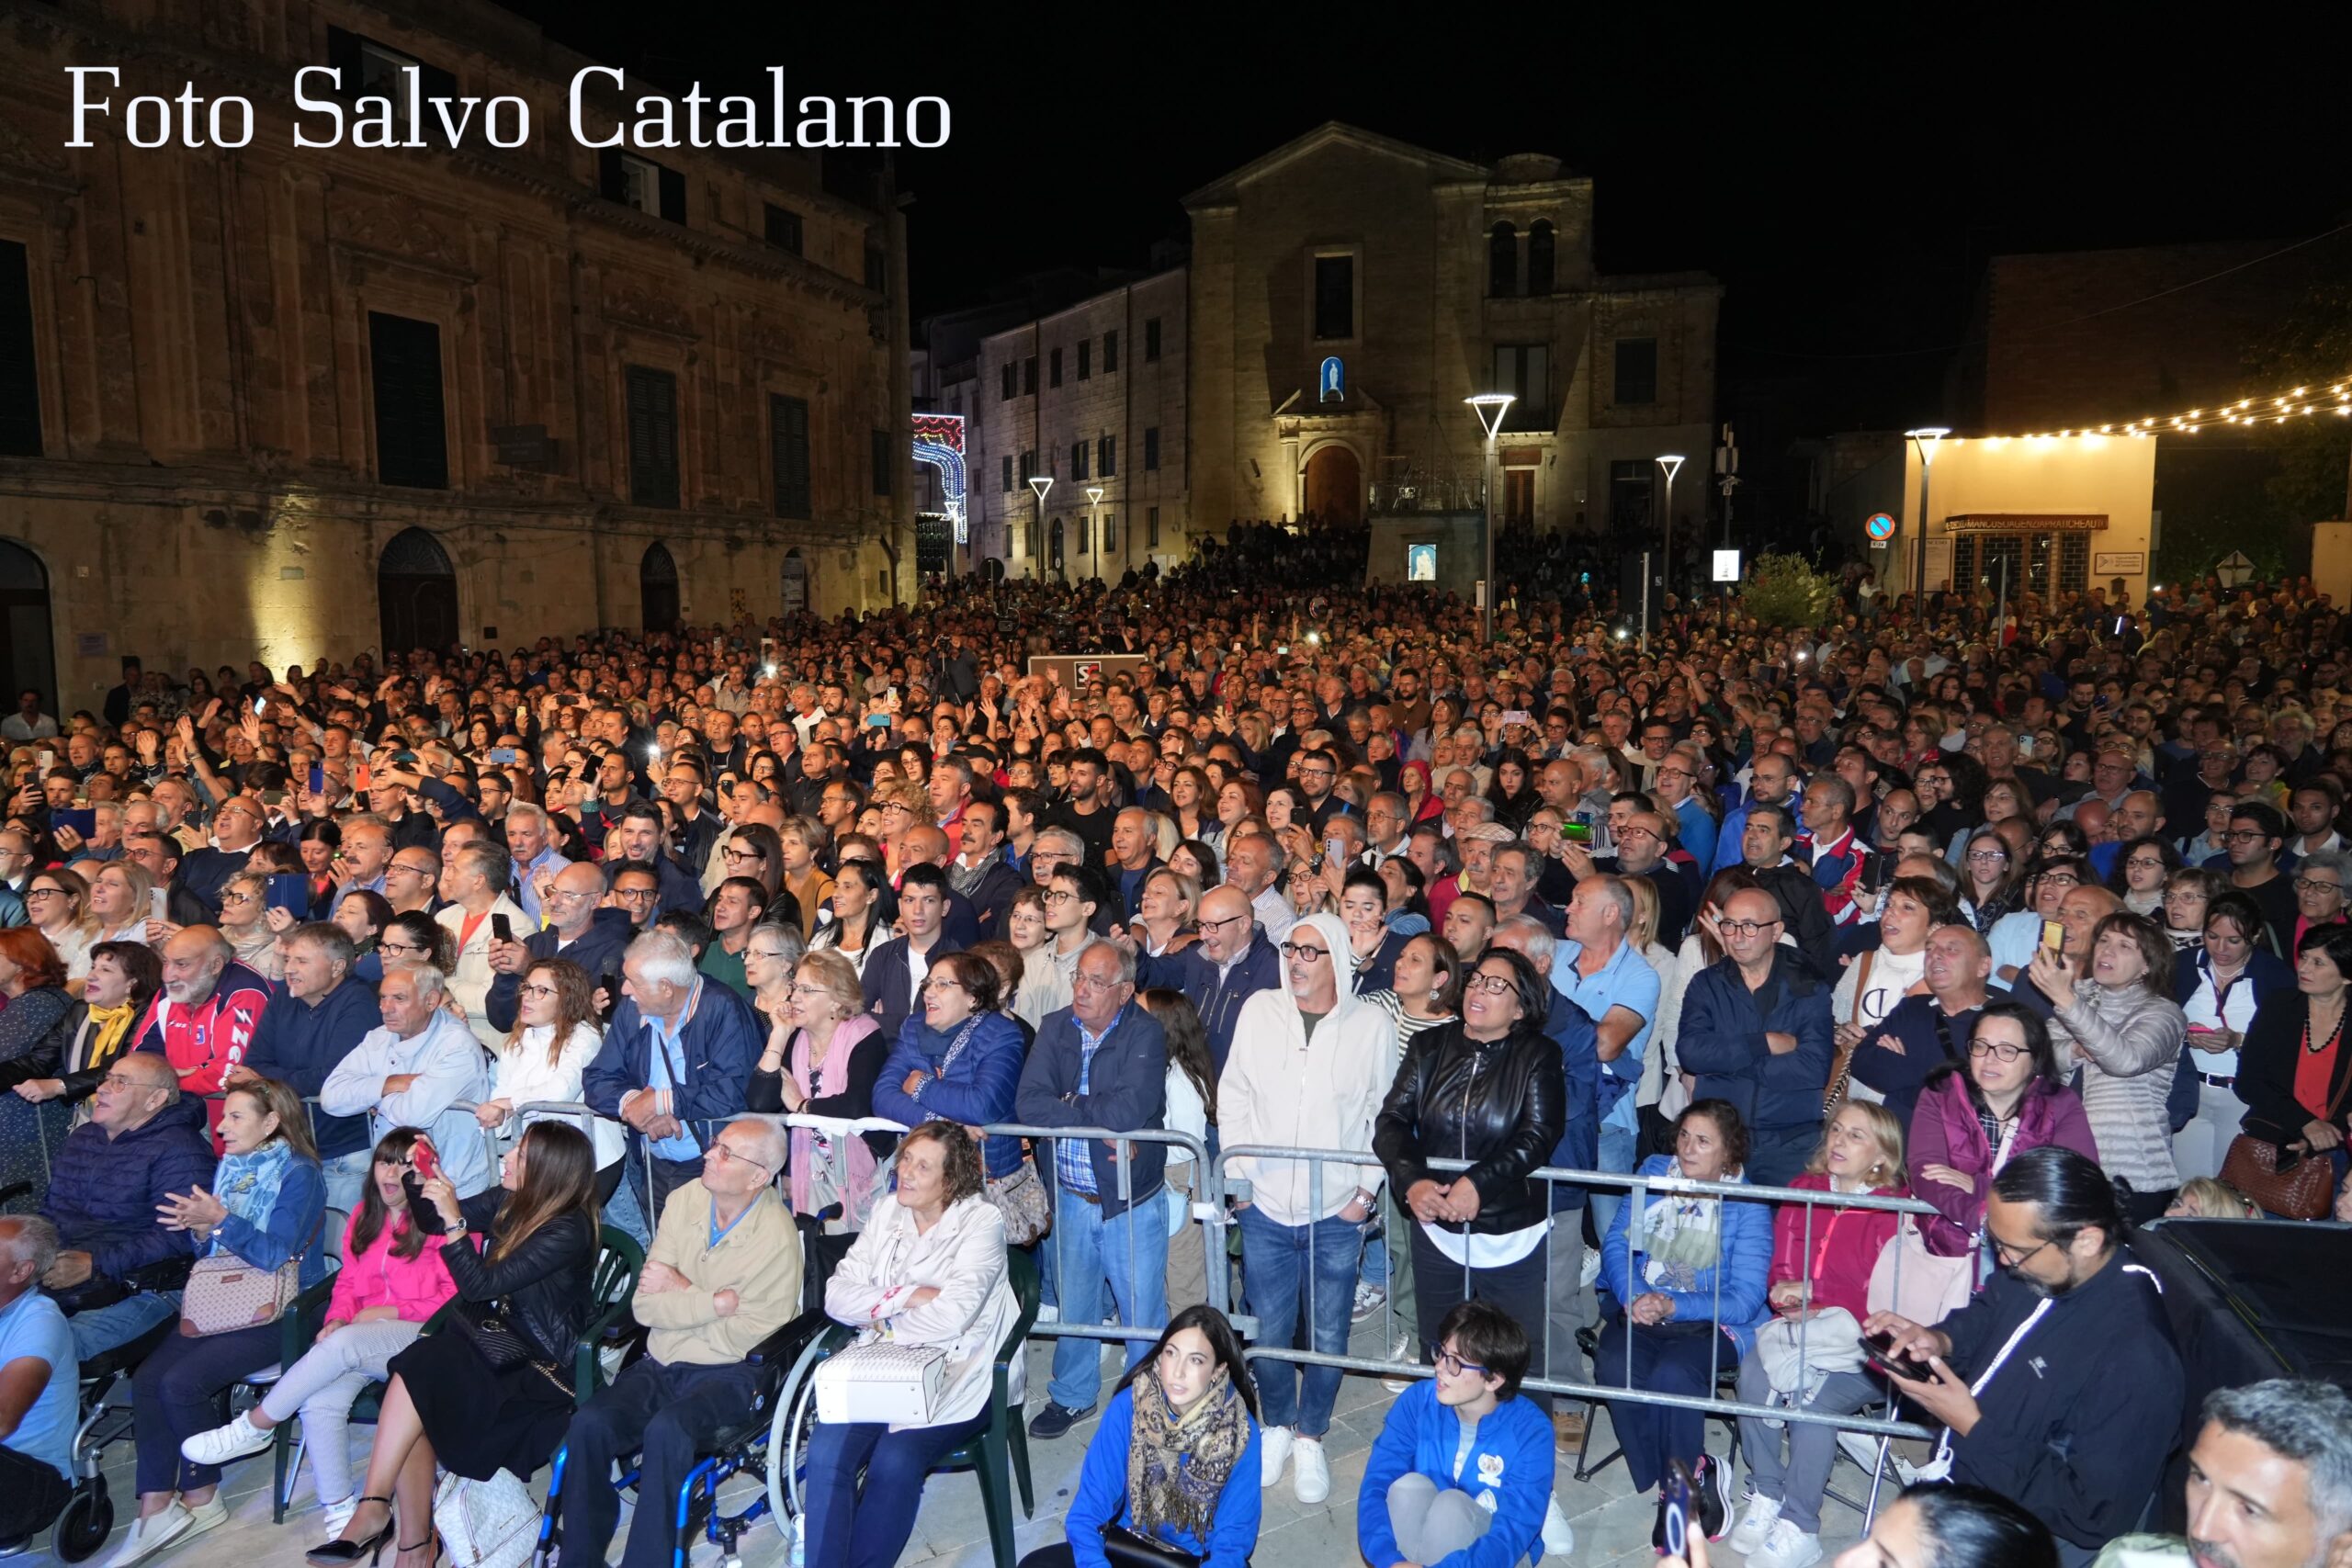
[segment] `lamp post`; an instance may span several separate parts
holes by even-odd
[[[1666,481],[1663,540],[1663,563],[1661,575],[1665,585],[1665,592],[1670,595],[1672,564],[1671,532],[1673,525],[1672,494],[1676,475],[1686,457],[1680,453],[1657,456],[1655,460],[1665,472]],[[1648,632],[1645,615],[1643,630],[1645,649]],[[1661,618],[1666,611],[1662,596],[1660,605]]]
[[[1091,506],[1091,522],[1090,535],[1091,547],[1097,560],[1099,577],[1103,553],[1103,546],[1101,536],[1100,520],[1101,514],[1100,504],[1105,491],[1101,485],[1089,485],[1085,491]]]
[[[1492,475],[1496,436],[1509,406],[1516,400],[1513,393],[1491,392],[1470,396],[1464,400],[1476,412],[1484,433],[1485,467],[1482,472],[1484,574],[1482,581],[1482,637],[1490,645],[1493,639],[1496,592],[1495,574],[1495,523],[1492,502]]]
[[[1922,467],[1917,525],[1914,542],[1914,615],[1920,617],[1923,626],[1926,564],[1925,549],[1927,539],[1931,465],[1939,441],[1951,433],[1949,427],[1919,427],[1905,432],[1905,438],[1912,441],[1921,454]]]
[[[1027,482],[1035,493],[1037,507],[1036,536],[1032,558],[1037,560],[1038,579],[1043,581],[1046,565],[1042,558],[1046,547],[1044,510],[1046,495],[1056,481],[1051,475],[1032,475]]]

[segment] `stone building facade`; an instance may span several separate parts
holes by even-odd
[[[1592,260],[1593,183],[1542,155],[1510,156],[1489,167],[1442,155],[1331,121],[1185,197],[1191,218],[1192,513],[1212,528],[1236,518],[1474,509],[1485,458],[1481,428],[1464,399],[1495,389],[1516,395],[1496,446],[1498,518],[1539,529],[1590,529],[1650,522],[1660,453],[1706,454],[1713,406],[1719,284],[1702,273],[1638,276],[1599,274]],[[1700,486],[1684,485],[1676,510],[1697,515]]]
[[[444,638],[481,647],[616,626],[769,616],[794,602],[826,614],[900,597],[912,581],[903,225],[887,189],[831,190],[815,154],[782,151],[598,152],[566,134],[566,86],[587,62],[488,5],[436,6],[428,27],[364,5],[252,0],[199,7],[96,3],[17,12],[0,72],[0,570],[10,681],[38,685],[69,709],[94,705],[129,652],[171,666],[304,662]],[[294,72],[346,63],[345,81],[403,83],[410,68],[468,95],[514,94],[531,105],[533,137],[512,152],[474,138],[435,151],[294,147]],[[111,96],[238,93],[256,106],[253,141],[238,151],[136,150],[115,121],[71,150],[68,65],[119,65]],[[589,98],[589,128],[601,134],[646,88]]]

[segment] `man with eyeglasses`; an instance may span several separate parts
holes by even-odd
[[[2087,861],[2063,857],[2048,861],[2030,884],[2029,908],[2001,919],[1987,936],[1994,982],[2004,987],[2018,987],[2041,939],[2042,921],[2058,920],[2066,897],[2079,887],[2096,883]]]
[[[661,903],[661,879],[659,872],[650,863],[623,861],[605,863],[604,874],[610,883],[604,906],[622,911],[634,934],[651,929]]]
[[[243,869],[254,845],[261,839],[266,821],[262,807],[252,797],[237,794],[223,801],[213,814],[213,835],[217,846],[195,850],[182,856],[175,878],[177,886],[190,894],[205,909],[209,919],[219,918],[221,892],[229,878]]]
[[[382,892],[396,914],[416,912],[432,915],[437,907],[442,864],[439,855],[432,850],[413,846],[397,850],[384,869]]]
[[[1221,1074],[1228,1058],[1241,1010],[1251,996],[1279,985],[1283,972],[1276,945],[1258,926],[1252,906],[1240,891],[1229,886],[1212,888],[1203,895],[1197,912],[1199,940],[1181,951],[1155,957],[1136,952],[1138,985],[1179,989],[1192,1001],[1207,1034],[1214,1064]],[[1132,935],[1119,938],[1123,949],[1137,947]]]
[[[1281,946],[1284,984],[1254,994],[1243,1004],[1218,1081],[1218,1130],[1224,1144],[1349,1150],[1367,1149],[1388,1084],[1396,1028],[1388,1015],[1358,999],[1338,971],[1351,953],[1344,926],[1335,915],[1316,913],[1298,921]],[[1259,1315],[1261,1345],[1336,1354],[1346,1352],[1363,1226],[1377,1203],[1385,1175],[1379,1165],[1324,1165],[1318,1192],[1310,1161],[1250,1157],[1237,1162],[1252,1195],[1238,1206],[1249,1310]],[[1329,1495],[1329,1468],[1322,1448],[1342,1378],[1338,1369],[1294,1366],[1260,1361],[1262,1481],[1271,1485],[1291,1460],[1297,1499],[1313,1506]]]
[[[1925,1375],[1888,1380],[1949,1428],[1928,1472],[1937,1479],[1983,1486],[2013,1499],[2052,1529],[2064,1568],[2084,1568],[2108,1541],[2134,1527],[2154,1495],[2182,1423],[2185,1378],[2156,1277],[2128,1247],[2120,1195],[2094,1160],[2054,1144],[2017,1154],[1992,1179],[1983,1227],[1998,1270],[1969,1303],[1931,1328],[1886,1311],[1865,1319],[1865,1332],[1891,1339],[1890,1355],[1925,1364]]]
[[[1758,805],[1788,807],[1802,780],[1793,761],[1784,754],[1769,750],[1756,758],[1750,772],[1747,800],[1726,813],[1718,833],[1715,851],[1706,867],[1709,876],[1743,855],[1747,815]]]
[[[601,1564],[617,1527],[619,1494],[605,1481],[615,1462],[640,1454],[639,1497],[621,1562],[624,1568],[670,1568],[675,1543],[675,1519],[652,1499],[672,1500],[713,1437],[759,1404],[761,1371],[745,1360],[752,1349],[798,1314],[802,1287],[801,1247],[794,1223],[771,1185],[786,1159],[786,1134],[773,1123],[746,1118],[726,1125],[711,1141],[698,1176],[672,1193],[637,1281],[631,1312],[649,1331],[645,1352],[574,1414],[565,1438],[573,1484],[562,1489],[562,1525],[567,1550]]]
[[[1312,748],[1300,751],[1296,782],[1306,794],[1306,820],[1312,833],[1319,839],[1331,817],[1353,814],[1353,808],[1333,791],[1339,771],[1338,759],[1329,749]]]
[[[1681,1069],[1697,1077],[1693,1099],[1721,1098],[1731,1102],[1749,1126],[1752,1144],[1745,1175],[1759,1185],[1782,1185],[1800,1171],[1820,1135],[1823,1098],[1835,1055],[1830,985],[1806,957],[1779,943],[1783,923],[1777,901],[1759,888],[1733,893],[1719,917],[1705,916],[1726,956],[1692,977],[1685,995],[1676,1052]]]
[[[2263,913],[2272,951],[2289,956],[2298,912],[2291,882],[2278,865],[2278,856],[2285,841],[2286,823],[2278,811],[2263,800],[2249,797],[2239,801],[2233,809],[2225,835],[2230,885],[2252,897]]]
[[[279,939],[284,959],[284,990],[266,1010],[251,1047],[225,1078],[232,1085],[262,1078],[284,1082],[306,1098],[318,1098],[334,1070],[381,1021],[374,988],[352,972],[356,955],[350,937],[332,922],[296,925]],[[311,1122],[330,1208],[350,1213],[359,1204],[369,1168],[373,1140],[365,1116],[338,1116],[314,1110]],[[331,1225],[324,1243],[339,1255],[343,1238]]]
[[[1126,1342],[1126,1365],[1140,1362],[1167,1317],[1166,1272],[1170,1215],[1162,1196],[1166,1145],[1066,1135],[1052,1140],[1052,1157],[1039,1159],[1040,1173],[1055,1194],[1054,1250],[1058,1312],[1066,1323],[1099,1324],[1106,1279],[1120,1325],[1144,1334]],[[1127,1132],[1163,1126],[1168,1052],[1162,1028],[1148,1010],[1134,1005],[1135,960],[1109,941],[1097,941],[1082,951],[1073,979],[1072,1005],[1046,1016],[1026,1059],[1015,1101],[1018,1121],[1035,1125]],[[1101,1343],[1069,1336],[1057,1342],[1047,1404],[1031,1422],[1030,1434],[1046,1441],[1063,1436],[1092,1408],[1101,1388]]]
[[[370,1145],[396,1127],[424,1129],[460,1197],[486,1190],[495,1177],[474,1111],[454,1108],[458,1100],[478,1103],[488,1098],[490,1081],[483,1049],[464,1020],[447,1010],[447,979],[429,962],[405,961],[388,964],[376,995],[380,1025],[368,1032],[331,1072],[318,1094],[319,1109],[334,1116],[367,1116]]]
[[[1922,976],[1927,994],[1905,994],[1856,1046],[1850,1060],[1852,1078],[1883,1097],[1883,1103],[1907,1126],[1928,1074],[1948,1060],[1965,1062],[1964,1043],[1971,1040],[1978,1014],[1986,1004],[1991,966],[1990,951],[1983,937],[1966,923],[1934,926],[1926,939]]]
[[[90,1121],[73,1130],[60,1148],[40,1211],[57,1225],[62,1249],[41,1282],[68,1314],[77,1358],[84,1361],[136,1338],[177,1313],[180,1291],[193,1258],[193,1232],[167,1230],[157,1221],[158,1207],[168,1197],[212,1186],[216,1163],[200,1099],[183,1093],[168,1061],[150,1053],[129,1053],[118,1058],[96,1088]]]
[[[1716,853],[1718,825],[1698,795],[1703,763],[1697,750],[1681,746],[1671,750],[1656,770],[1654,789],[1676,815],[1679,842],[1701,868],[1711,864]]]
[[[1694,899],[1690,886],[1668,855],[1668,824],[1657,813],[1642,807],[1616,813],[1622,819],[1611,825],[1616,845],[1614,855],[1592,857],[1578,846],[1567,845],[1563,857],[1580,876],[1593,873],[1646,878],[1657,889],[1660,908],[1657,941],[1670,949],[1679,946],[1690,924]]]

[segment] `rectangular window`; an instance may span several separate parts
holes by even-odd
[[[1018,394],[1019,372],[1017,363],[1008,362],[1001,367],[1001,400],[1013,400]]]
[[[1049,350],[1048,364],[1048,388],[1059,388],[1063,383],[1063,355],[1059,346]]]
[[[1116,373],[1118,367],[1119,334],[1116,330],[1111,330],[1104,333],[1103,341],[1102,367],[1105,374]]]
[[[1108,478],[1116,476],[1116,436],[1105,434],[1100,437],[1097,446],[1097,468],[1100,477]]]
[[[1355,335],[1354,299],[1354,258],[1351,254],[1314,258],[1314,335],[1320,340],[1348,340]]]
[[[1157,471],[1159,467],[1159,427],[1147,427],[1143,434],[1143,465],[1145,471]]]
[[[1082,556],[1090,553],[1090,521],[1086,513],[1080,512],[1075,519],[1076,543],[1077,553]]]
[[[764,206],[764,229],[766,242],[769,245],[787,251],[797,255],[803,253],[803,220],[800,214],[772,204]]]
[[[1082,440],[1073,444],[1071,478],[1076,481],[1089,479],[1087,444]]]
[[[1002,491],[1009,493],[1015,489],[1014,459],[1011,454],[1002,456]]]
[[[680,503],[679,449],[675,377],[669,372],[632,365],[626,367],[626,378],[630,501],[636,505],[675,509]]]
[[[28,249],[21,243],[0,243],[0,455],[40,456],[42,450],[38,369]],[[438,386],[436,352],[435,396],[437,408]]]
[[[780,518],[807,519],[812,515],[812,472],[809,452],[808,404],[805,399],[773,393],[769,398],[775,514]]]
[[[1024,359],[1023,370],[1023,391],[1024,395],[1034,395],[1037,389],[1037,357],[1033,354]]]
[[[383,484],[445,490],[448,483],[439,328],[435,323],[372,311],[368,319],[379,477]]]
[[[1024,450],[1020,454],[1019,468],[1019,476],[1024,484],[1027,479],[1037,473],[1035,454],[1034,450]]]
[[[397,138],[405,142],[413,133],[435,145],[447,145],[447,137],[430,114],[424,126],[413,128],[408,122],[409,73],[417,73],[419,96],[425,100],[458,97],[456,75],[368,37],[332,26],[327,28],[327,64],[338,73],[336,80],[345,98],[377,95],[389,100]]]
[[[1653,526],[1655,489],[1657,468],[1653,461],[1638,459],[1611,462],[1610,499],[1611,525],[1620,529],[1638,531]]]
[[[1144,324],[1145,339],[1144,358],[1147,363],[1158,362],[1161,354],[1161,323],[1159,318],[1148,318]]]
[[[1116,551],[1116,520],[1114,513],[1105,511],[1102,514],[1101,541],[1103,553],[1107,555]]]
[[[887,497],[893,493],[893,446],[888,430],[876,429],[871,432],[872,491],[875,495]]]
[[[1092,342],[1091,338],[1081,338],[1077,344],[1077,378],[1081,381],[1090,379],[1091,375],[1091,355]]]
[[[1616,339],[1613,353],[1613,402],[1620,405],[1654,404],[1657,400],[1657,343],[1654,337]]]
[[[1147,548],[1157,549],[1160,544],[1160,528],[1159,507],[1154,506],[1148,509],[1147,518],[1148,533]]]
[[[1503,429],[1512,431],[1536,431],[1549,429],[1554,423],[1549,399],[1547,344],[1497,344],[1494,350],[1493,389],[1512,392],[1515,401],[1506,410]]]
[[[600,192],[605,198],[632,208],[647,215],[683,224],[686,221],[685,183],[683,173],[636,154],[605,148],[600,152]]]

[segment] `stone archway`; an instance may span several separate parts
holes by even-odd
[[[454,567],[441,544],[427,531],[413,527],[399,533],[387,544],[379,563],[379,589],[383,653],[386,659],[421,648],[440,651],[458,643],[458,610]]]
[[[45,711],[57,712],[50,579],[46,566],[28,547],[0,538],[0,693],[11,712],[20,691],[29,689],[41,693]]]
[[[1331,523],[1358,524],[1363,519],[1365,496],[1362,467],[1354,450],[1340,442],[1330,442],[1317,449],[1306,460],[1302,510]]]
[[[639,580],[643,626],[650,632],[666,632],[674,629],[681,615],[681,593],[679,579],[674,560],[665,545],[656,540],[648,547],[640,561]]]

